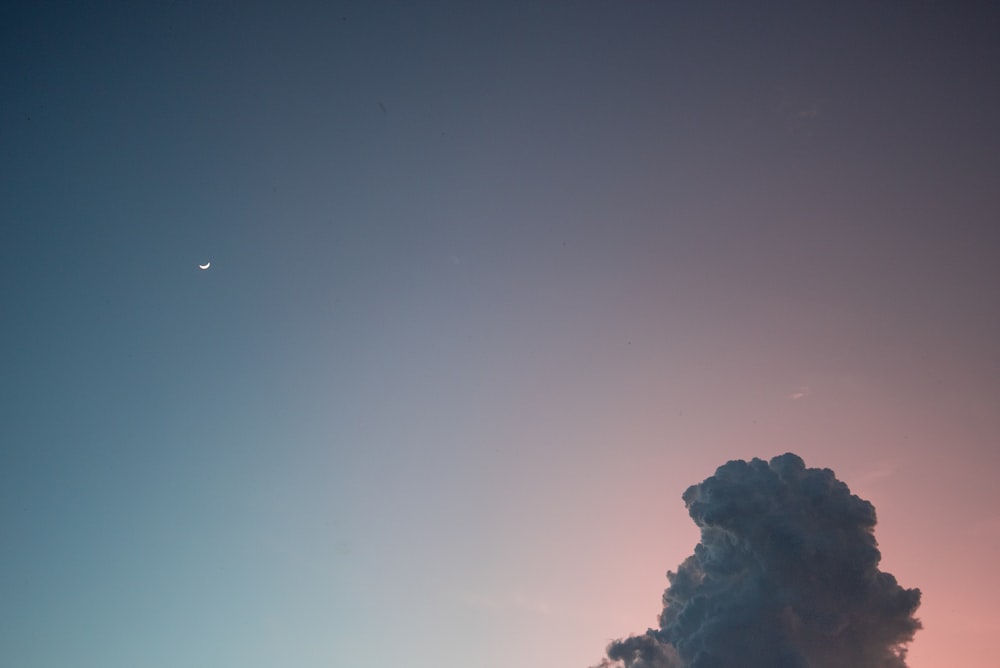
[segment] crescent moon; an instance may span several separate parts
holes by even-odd
[[[210,267],[211,263],[210,261],[206,263],[198,265],[200,270],[206,270]]]

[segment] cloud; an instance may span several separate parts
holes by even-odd
[[[857,482],[861,485],[872,484],[891,477],[898,473],[900,466],[898,462],[885,460],[878,462],[873,462],[861,470],[856,477]]]
[[[810,395],[810,388],[807,386],[802,386],[797,390],[789,395],[789,399],[796,400],[804,398]]]
[[[478,611],[499,612],[512,612],[527,613],[542,617],[576,617],[573,611],[563,606],[553,604],[546,599],[523,588],[517,587],[510,591],[499,593],[487,593],[468,590],[463,590],[457,594],[458,601],[464,606]]]
[[[873,505],[855,495],[828,469],[806,468],[802,459],[790,453],[769,460],[731,461],[717,469],[713,476],[687,489],[682,496],[691,517],[701,529],[701,540],[691,555],[669,577],[658,628],[610,644],[600,667],[651,668],[836,668],[905,668],[906,644],[921,626],[913,615],[920,602],[920,590],[902,588],[892,575],[877,568],[881,557],[874,535],[876,516]]]

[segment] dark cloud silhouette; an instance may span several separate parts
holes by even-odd
[[[761,459],[730,461],[700,484],[689,487],[682,496],[690,515],[701,530],[701,542],[675,572],[669,572],[658,629],[611,643],[599,667],[656,668],[905,668],[906,645],[921,625],[913,615],[920,602],[920,590],[902,588],[893,576],[878,569],[881,556],[873,533],[877,515],[871,503],[856,496],[828,469],[807,468],[801,458],[789,452],[766,462]]]

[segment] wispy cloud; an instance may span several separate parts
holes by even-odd
[[[895,461],[882,461],[872,464],[863,469],[857,477],[855,481],[859,484],[865,484],[877,482],[890,477],[896,474],[900,467],[899,463]]]
[[[810,394],[810,388],[807,386],[802,386],[796,390],[796,391],[789,395],[788,399],[797,400],[802,399],[808,397]]]
[[[567,606],[556,604],[544,597],[520,587],[508,592],[501,593],[463,590],[456,593],[456,600],[463,606],[480,611],[505,613],[503,612],[526,613],[540,617],[575,618],[579,616],[574,610]]]

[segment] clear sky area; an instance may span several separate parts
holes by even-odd
[[[726,478],[738,490],[798,468],[792,451],[825,483],[864,529],[872,518],[831,476],[877,509],[878,568],[921,594],[908,668],[997,667],[1000,505],[1000,11],[990,2],[669,2],[665,0],[465,2],[8,2],[0,3],[0,665],[15,668],[469,668],[586,668],[605,660],[608,642],[657,629],[668,578],[696,549],[729,533],[701,533],[693,518],[713,523],[709,477],[729,460],[763,460]],[[699,667],[683,657],[639,665]]]

